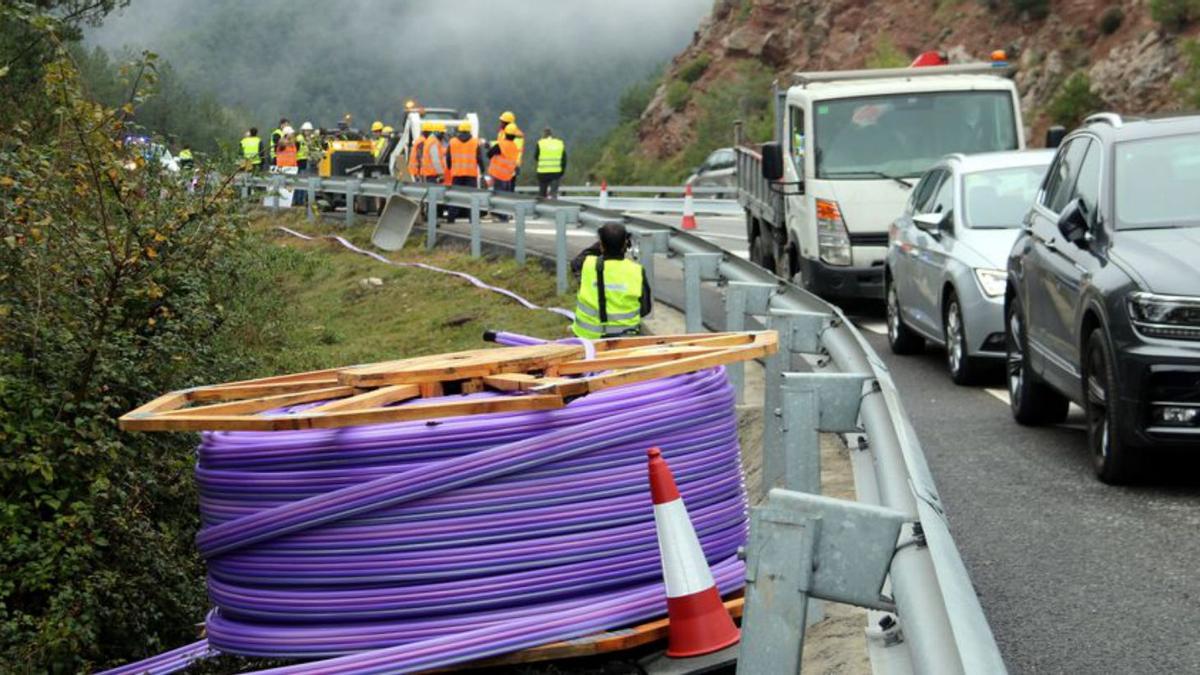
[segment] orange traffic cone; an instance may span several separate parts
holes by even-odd
[[[667,656],[674,658],[695,657],[721,650],[740,641],[740,633],[723,603],[672,474],[659,449],[652,448],[648,451],[650,486],[667,598],[669,620]]]
[[[608,188],[606,179],[601,181],[600,190],[598,203],[598,207],[602,209],[608,209]]]
[[[692,187],[690,183],[685,186],[683,210],[681,229],[688,230],[696,229],[697,225],[695,216]]]

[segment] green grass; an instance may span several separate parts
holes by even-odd
[[[485,347],[480,337],[485,329],[507,330],[547,338],[565,337],[569,321],[552,312],[526,309],[509,298],[476,287],[459,278],[423,269],[394,267],[351,252],[329,240],[307,242],[270,229],[279,219],[265,218],[254,224],[277,245],[270,264],[278,291],[287,302],[273,318],[255,327],[255,333],[242,336],[244,346],[256,355],[264,374],[276,374]],[[573,297],[555,295],[555,278],[536,264],[517,265],[511,257],[472,259],[462,248],[443,245],[428,253],[415,236],[404,250],[388,255],[394,261],[419,262],[474,275],[489,284],[510,290],[542,306],[572,307]],[[307,227],[291,218],[282,223],[308,234],[328,233],[328,226]],[[354,233],[355,244],[369,249],[367,227]],[[382,287],[363,288],[359,281],[370,276],[382,279]]]

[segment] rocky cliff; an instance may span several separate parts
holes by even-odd
[[[1004,48],[1017,66],[1015,79],[1021,91],[1025,118],[1035,145],[1051,121],[1070,123],[1096,108],[1132,113],[1178,108],[1187,97],[1182,81],[1198,81],[1189,51],[1196,2],[1184,0],[1136,0],[1118,3],[1090,0],[716,0],[711,15],[702,21],[690,45],[669,64],[659,86],[635,126],[638,141],[632,152],[677,174],[709,148],[730,144],[731,134],[712,138],[712,117],[758,116],[761,122],[750,127],[769,133],[764,107],[767,95],[744,90],[748,77],[760,83],[798,71],[907,65],[917,54],[932,49],[945,51],[953,63],[986,59],[993,49]],[[727,102],[716,112],[709,101],[724,90],[742,88],[741,98]]]

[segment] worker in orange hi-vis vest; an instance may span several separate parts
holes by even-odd
[[[511,123],[506,126],[505,132],[496,144],[492,145],[487,152],[489,162],[488,167],[488,172],[494,192],[514,192],[520,152],[516,144],[516,125]],[[501,223],[507,221],[507,217],[501,214],[493,213],[494,218]]]
[[[450,172],[452,185],[467,187],[478,187],[481,173],[481,168],[485,163],[478,139],[472,136],[470,124],[464,122],[459,125],[457,135],[449,142]],[[467,215],[466,209],[456,207],[450,209],[448,216],[448,223],[454,223],[457,217]]]
[[[445,166],[444,126],[434,123],[430,123],[430,130],[426,134],[425,140],[422,146],[422,153],[419,170],[422,181],[428,183],[439,183],[447,173]]]
[[[429,123],[422,123],[421,127],[418,131],[408,154],[407,170],[411,180],[416,182],[421,180],[421,165],[423,158],[425,141],[429,134]]]

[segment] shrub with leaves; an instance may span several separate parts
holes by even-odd
[[[193,187],[186,177],[162,168],[149,146],[127,143],[125,120],[141,100],[142,85],[154,79],[152,55],[129,71],[132,96],[122,109],[107,109],[85,96],[75,67],[48,20],[35,24],[52,47],[28,109],[38,114],[19,120],[0,141],[0,542],[0,662],[33,672],[74,672],[146,655],[194,639],[193,625],[205,610],[202,566],[193,549],[197,502],[191,477],[193,437],[120,433],[115,418],[163,391],[219,380],[246,370],[233,336],[239,324],[261,313],[248,304],[266,300],[240,291],[262,277],[261,250],[247,243],[237,202],[225,179],[200,177]]]
[[[1104,100],[1092,91],[1090,79],[1085,72],[1080,71],[1073,74],[1062,84],[1057,93],[1048,106],[1047,111],[1054,122],[1065,126],[1069,129],[1079,124],[1086,115],[1103,109],[1105,105]]]
[[[1116,32],[1121,26],[1125,18],[1124,11],[1120,6],[1115,5],[1106,9],[1102,14],[1099,21],[1099,27],[1102,33],[1106,35],[1110,35]]]
[[[1180,30],[1200,17],[1200,0],[1150,0],[1150,13],[1152,18],[1170,30]]]
[[[711,57],[707,54],[703,54],[690,61],[679,69],[678,74],[679,79],[689,84],[698,81],[704,74],[707,70],[711,62]]]

